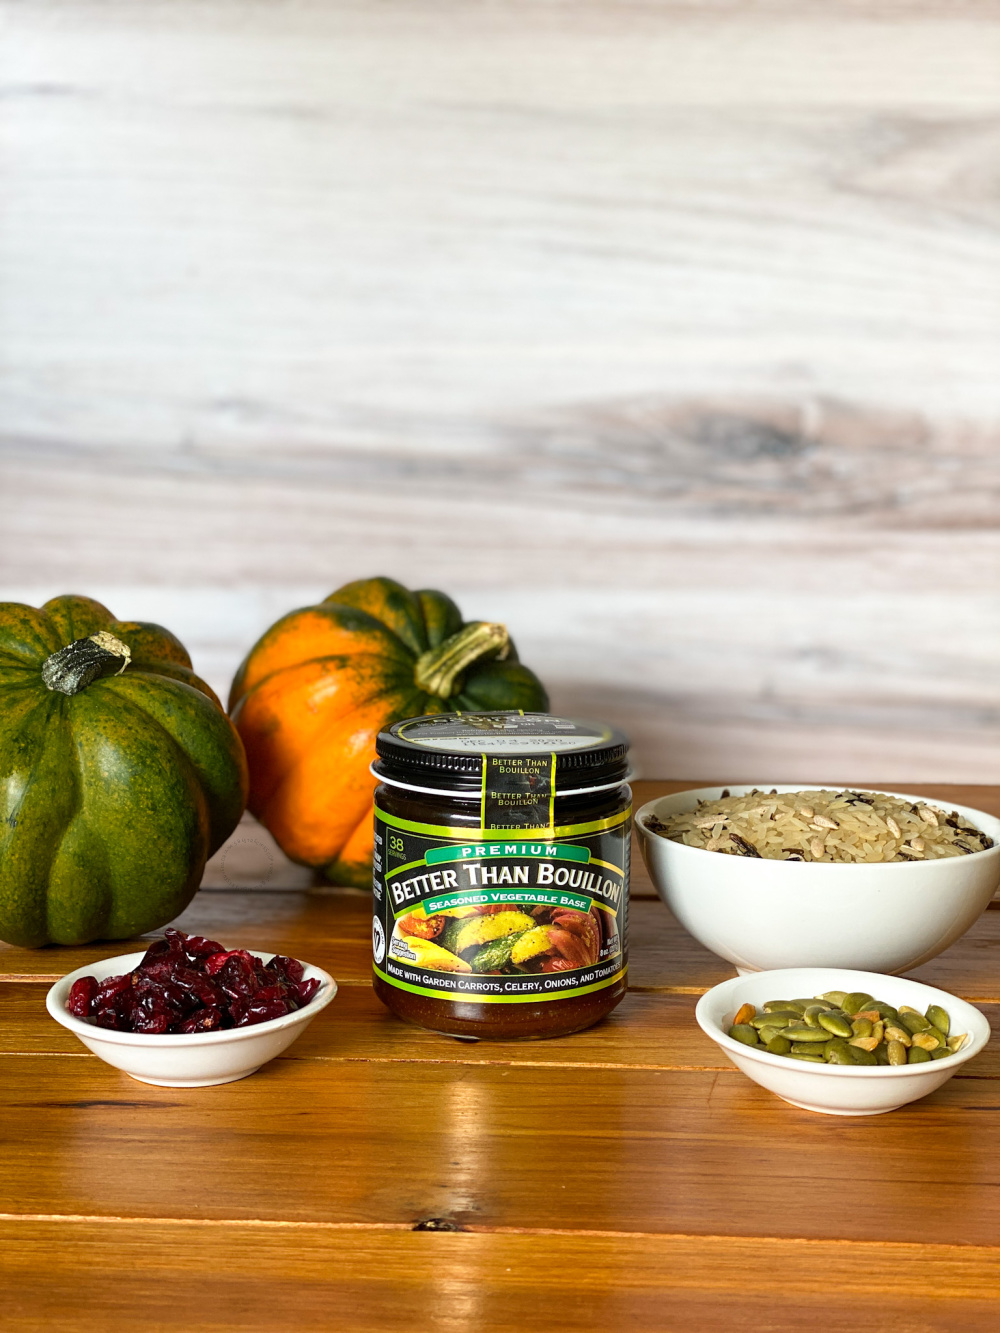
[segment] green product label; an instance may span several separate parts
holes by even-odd
[[[570,837],[505,837],[495,825],[479,831],[408,823],[375,808],[373,955],[375,973],[387,983],[421,995],[473,1003],[527,1003],[581,995],[613,984],[624,975],[627,964],[628,887],[631,810],[574,828]],[[547,794],[544,821],[551,831],[553,813]]]

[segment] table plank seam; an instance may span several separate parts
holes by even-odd
[[[627,1229],[497,1225],[464,1223],[454,1231],[420,1232],[425,1236],[453,1238],[464,1236],[540,1236],[645,1240],[668,1244],[743,1245],[757,1243],[794,1247],[803,1250],[832,1247],[854,1252],[862,1242],[866,1249],[905,1254],[915,1251],[959,1257],[981,1256],[987,1259],[1000,1258],[1000,1245],[964,1244],[960,1242],[867,1240],[860,1242],[852,1236],[808,1237],[761,1233],[665,1232]],[[183,1217],[115,1214],[25,1213],[0,1212],[0,1223],[48,1223],[88,1225],[143,1225],[152,1227],[247,1228],[274,1230],[305,1230],[348,1232],[416,1232],[416,1224],[409,1222],[360,1222],[311,1219],[227,1218]]]
[[[284,1053],[274,1058],[276,1062],[295,1064],[376,1065],[402,1065],[409,1064],[443,1066],[454,1065],[466,1068],[493,1069],[586,1070],[636,1072],[702,1073],[736,1075],[741,1072],[732,1065],[670,1064],[643,1062],[599,1061],[528,1061],[515,1058],[483,1060],[459,1057],[298,1055]],[[89,1052],[0,1050],[0,1058],[63,1058],[100,1061],[98,1057]],[[994,1082],[1000,1079],[1000,1074],[965,1073],[960,1070],[952,1078],[956,1081]]]

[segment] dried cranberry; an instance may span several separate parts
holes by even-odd
[[[283,984],[274,984],[260,989],[254,997],[254,1003],[265,1003],[275,1000],[284,1000],[289,998],[288,990]]]
[[[253,960],[247,952],[242,950],[232,952],[216,975],[219,983],[227,994],[234,997],[248,997],[253,995],[261,988],[253,967]]]
[[[196,1011],[188,1016],[180,1025],[179,1032],[187,1034],[192,1033],[219,1030],[222,1026],[222,1014],[217,1007],[206,1007]]]
[[[170,1016],[164,1011],[148,1012],[139,1006],[132,1017],[131,1024],[131,1030],[135,1032],[159,1034],[167,1032],[170,1027]]]
[[[267,965],[268,969],[278,974],[282,979],[297,983],[301,981],[304,973],[303,965],[297,960],[283,955],[275,955]]]
[[[254,1025],[281,1017],[292,1011],[292,1006],[288,1000],[279,998],[261,1002],[258,997],[254,997],[247,1010],[246,1014],[237,1021],[237,1026],[245,1026]]]
[[[94,1007],[99,1008],[111,1002],[116,995],[130,988],[131,984],[131,974],[124,974],[106,978],[98,985],[94,1000]]]
[[[98,1009],[95,1016],[96,1025],[99,1027],[114,1030],[127,1030],[122,1020],[113,1006],[106,1006]]]
[[[134,989],[131,985],[120,991],[115,995],[111,1003],[121,1017],[125,1017],[132,1012],[138,1003],[138,998]]]
[[[214,975],[219,972],[231,956],[238,951],[221,950],[204,960],[203,967],[204,972],[209,976]]]
[[[198,936],[182,936],[182,948],[189,961],[193,964],[200,960],[225,951],[222,945],[214,941]]]
[[[193,1000],[199,1007],[222,1007],[226,1002],[226,996],[216,981],[191,968],[178,966],[174,971],[171,979],[173,983],[187,993],[189,1000]]]
[[[69,1012],[75,1016],[81,1018],[87,1017],[91,1014],[94,998],[97,994],[98,986],[96,978],[92,976],[86,976],[77,980],[73,985],[70,990],[66,1006]]]
[[[189,1000],[188,993],[171,983],[142,978],[134,988],[134,995],[141,1010],[148,1014],[165,1015],[170,1020],[179,1019],[182,1013],[193,1007]]]
[[[178,965],[177,960],[178,955],[174,954],[155,959],[152,963],[141,962],[132,974],[133,984],[141,975],[158,980],[169,980],[173,975],[175,970]]]
[[[250,1000],[237,997],[230,1002],[228,1009],[228,1015],[231,1023],[226,1026],[239,1026],[243,1025],[250,1008]]]
[[[321,983],[316,977],[310,979],[301,981],[296,988],[298,1001],[300,1007],[307,1005],[313,996],[320,987]]]
[[[138,965],[140,969],[147,967],[156,961],[160,959],[169,957],[173,951],[169,940],[161,938],[152,942]]]

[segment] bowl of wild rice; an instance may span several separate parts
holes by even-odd
[[[764,787],[701,788],[660,798],[642,807],[635,817],[644,859],[659,896],[687,930],[705,946],[744,972],[791,967],[848,967],[883,973],[901,973],[939,954],[969,929],[1000,887],[1000,820],[984,812],[901,793],[827,787]]]

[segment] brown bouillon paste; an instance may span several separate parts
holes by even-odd
[[[429,715],[396,723],[378,736],[376,762],[373,949],[374,988],[380,998],[398,1017],[453,1036],[479,1038],[539,1038],[566,1034],[595,1024],[619,1003],[626,991],[631,792],[626,783],[628,746],[625,736],[606,725],[540,713],[498,712]]]

